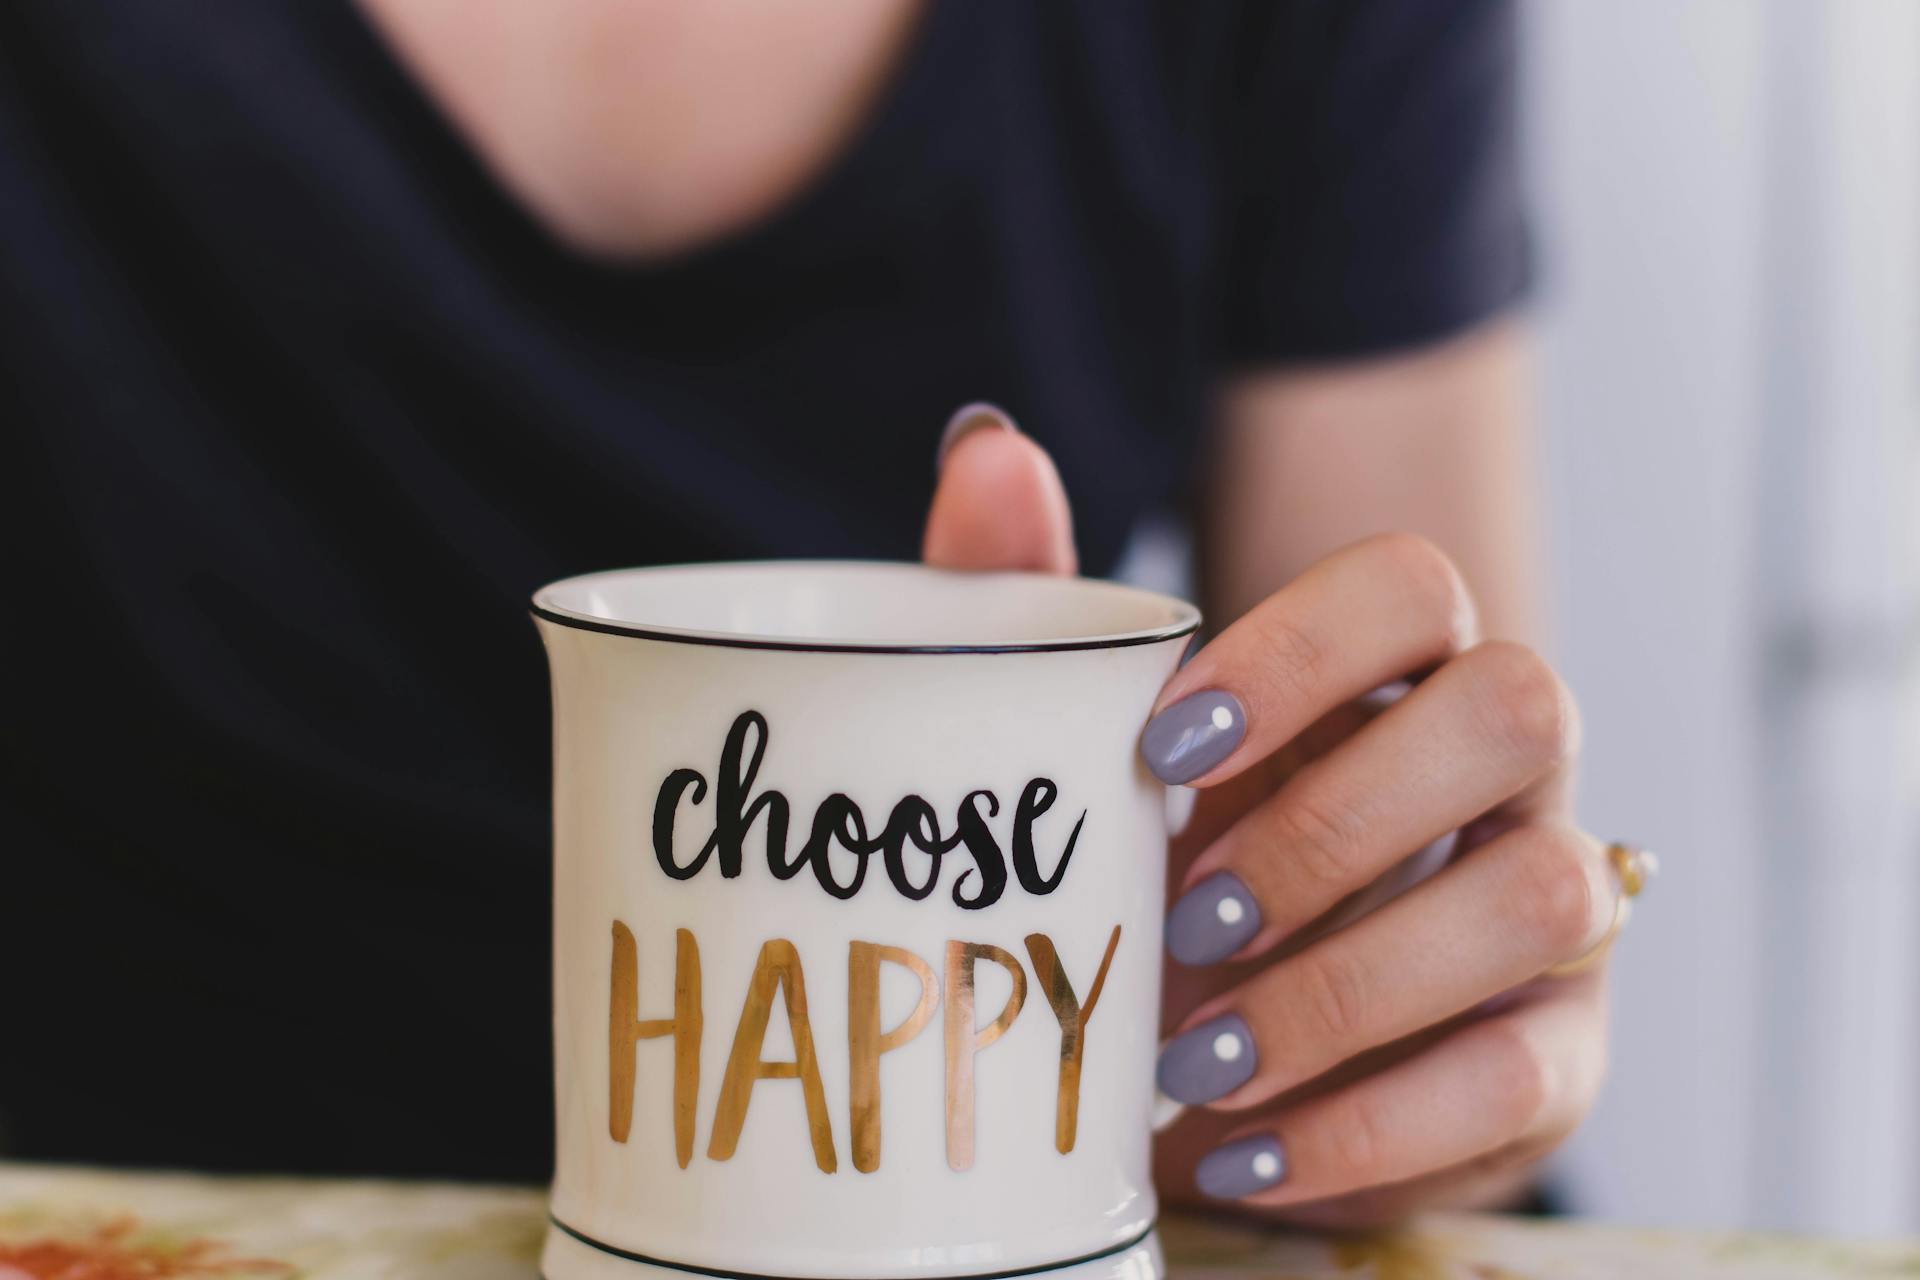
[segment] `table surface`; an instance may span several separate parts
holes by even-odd
[[[360,1280],[532,1280],[545,1225],[543,1193],[534,1189],[391,1182],[209,1177],[181,1174],[137,1174],[0,1164],[0,1280]],[[1161,1228],[1174,1280],[1527,1280],[1624,1280],[1920,1276],[1920,1243],[1837,1243],[1790,1237],[1649,1231],[1482,1216],[1441,1216],[1394,1234],[1366,1240],[1329,1240],[1267,1232],[1223,1221],[1172,1216]]]

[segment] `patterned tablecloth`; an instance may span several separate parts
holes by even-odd
[[[543,1193],[522,1188],[109,1173],[0,1164],[0,1280],[271,1280],[288,1276],[324,1280],[531,1280],[545,1225]],[[1520,1280],[1524,1278],[1687,1280],[1920,1276],[1920,1244],[1848,1244],[1782,1237],[1651,1232],[1473,1216],[1437,1217],[1409,1231],[1367,1240],[1327,1240],[1259,1231],[1226,1222],[1178,1218],[1163,1223],[1163,1235],[1175,1280],[1318,1280]]]

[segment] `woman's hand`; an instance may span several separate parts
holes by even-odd
[[[1544,975],[1605,941],[1620,891],[1600,844],[1572,825],[1570,802],[1578,716],[1564,686],[1541,658],[1519,645],[1478,640],[1473,604],[1448,558],[1422,539],[1383,534],[1324,559],[1222,632],[1167,683],[1141,741],[1145,761],[1162,780],[1199,789],[1199,805],[1175,850],[1167,1040],[1158,1069],[1162,1091],[1190,1108],[1157,1145],[1158,1180],[1169,1198],[1233,1201],[1295,1221],[1360,1226],[1424,1208],[1497,1202],[1521,1188],[1532,1162],[1566,1136],[1591,1106],[1605,1068],[1605,986],[1598,968],[1564,979]],[[961,567],[1024,567],[1070,573],[1073,563],[1065,497],[1046,454],[1001,419],[979,412],[951,427],[925,545],[929,561]],[[1436,874],[1393,897],[1390,877],[1412,853],[1458,832],[1452,860]],[[1369,695],[1408,679],[1413,687],[1382,709]]]
[[[1180,1017],[1159,1063],[1161,1090],[1180,1102],[1210,1108],[1162,1144],[1166,1184],[1272,1209],[1311,1207],[1314,1221],[1371,1221],[1432,1204],[1486,1201],[1515,1188],[1516,1174],[1569,1133],[1591,1104],[1604,1069],[1605,1007],[1601,978],[1542,979],[1548,968],[1587,954],[1607,936],[1619,891],[1601,845],[1572,826],[1569,797],[1578,718],[1564,687],[1541,658],[1516,644],[1477,642],[1472,604],[1452,564],[1427,542],[1393,534],[1365,540],[1321,561],[1220,634],[1169,682],[1143,737],[1143,755],[1160,778],[1203,789],[1169,921],[1169,951],[1193,971],[1169,983]],[[1331,915],[1416,851],[1458,830],[1452,863],[1356,920]],[[1369,719],[1351,709],[1366,694],[1413,675],[1419,683]]]

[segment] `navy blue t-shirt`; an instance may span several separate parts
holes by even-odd
[[[878,109],[824,175],[761,224],[670,262],[621,266],[571,255],[504,194],[353,8],[330,0],[18,0],[0,7],[0,397],[9,624],[0,630],[0,1155],[175,1165],[537,1178],[549,1170],[547,711],[544,664],[524,602],[542,581],[607,566],[739,557],[915,555],[940,425],[964,401],[1001,403],[1052,452],[1072,497],[1083,564],[1106,572],[1142,514],[1183,499],[1214,391],[1235,369],[1363,355],[1435,339],[1498,310],[1523,288],[1526,249],[1514,174],[1514,15],[1498,0],[1219,2],[952,0],[931,5]]]

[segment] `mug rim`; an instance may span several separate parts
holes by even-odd
[[[906,561],[846,559],[761,559],[696,562],[632,567],[575,575],[548,583],[534,592],[528,605],[534,618],[572,629],[672,643],[775,651],[867,654],[982,655],[1088,651],[1156,644],[1196,634],[1203,618],[1197,606],[1171,595],[1108,580],[1018,571],[976,571],[947,569]],[[772,569],[841,572],[885,571],[975,579],[998,578],[1036,581],[1097,595],[1129,597],[1141,605],[1154,605],[1172,614],[1170,621],[1151,627],[1029,641],[981,642],[913,642],[817,638],[714,628],[683,628],[602,617],[565,606],[558,601],[558,593],[603,579],[644,577],[691,572],[730,573]]]

